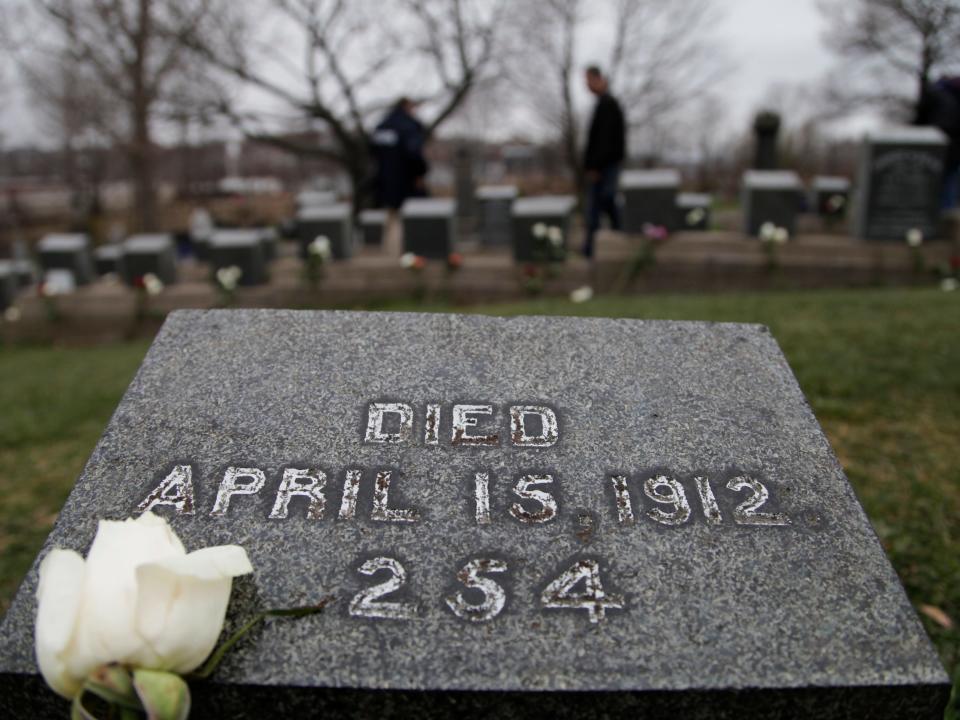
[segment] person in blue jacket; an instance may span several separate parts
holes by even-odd
[[[423,153],[426,136],[424,126],[414,115],[416,105],[409,99],[404,97],[399,100],[376,128],[372,137],[373,150],[377,165],[377,172],[375,185],[377,206],[388,209],[388,216],[384,231],[384,248],[387,253],[399,255],[401,250],[399,211],[407,197],[426,196],[426,177],[428,165]]]

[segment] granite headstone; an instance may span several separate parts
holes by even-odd
[[[37,252],[40,265],[43,271],[56,270],[68,270],[73,273],[75,284],[80,285],[86,285],[94,280],[95,274],[89,237],[84,234],[51,234],[43,237],[37,245]]]
[[[802,198],[802,184],[798,175],[792,171],[777,171],[749,170],[744,173],[741,191],[741,202],[745,233],[752,236],[757,236],[762,226],[768,223],[786,229],[792,236],[796,230],[796,219],[799,212]]]
[[[534,230],[538,225],[560,228],[562,236],[561,248],[567,250],[571,227],[571,218],[576,202],[573,196],[562,195],[558,196],[539,196],[519,198],[512,205],[512,236],[514,259],[520,262],[538,261],[544,258],[538,257],[538,249],[542,244],[542,240],[536,237]]]
[[[711,208],[713,200],[711,194],[699,193],[679,193],[676,200],[677,214],[676,228],[691,231],[705,231],[709,229],[711,224]]]
[[[354,246],[352,215],[352,209],[349,203],[337,203],[326,205],[314,205],[300,210],[297,217],[297,229],[300,246],[300,257],[306,258],[309,244],[321,235],[327,237],[330,243],[333,259],[345,259],[353,256]]]
[[[172,236],[168,234],[142,234],[132,236],[123,242],[123,258],[121,269],[125,281],[131,285],[147,274],[153,274],[165,284],[174,284],[177,280],[176,257],[176,249]]]
[[[485,185],[478,188],[476,194],[479,210],[480,237],[483,246],[503,247],[509,246],[511,242],[512,212],[512,205],[518,194],[518,187],[511,185]]]
[[[653,170],[629,170],[622,173],[620,179],[620,188],[623,198],[623,215],[622,224],[624,232],[636,234],[642,233],[646,225],[661,226],[671,231],[676,229],[677,216],[676,209],[676,200],[681,181],[680,173],[673,169],[655,169]]]
[[[846,213],[850,200],[850,192],[851,184],[848,178],[835,176],[815,176],[812,182],[810,204],[813,210],[819,215],[832,218],[843,217]]]
[[[942,714],[950,686],[939,660],[775,340],[763,326],[572,318],[501,318],[425,314],[222,310],[174,312],[169,316],[67,501],[40,555],[56,545],[86,552],[100,518],[122,518],[150,510],[169,519],[189,550],[228,542],[246,546],[256,573],[237,582],[227,621],[232,629],[261,609],[332,601],[320,616],[270,622],[234,648],[210,682],[193,687],[195,717],[521,717],[850,718],[935,720]],[[44,688],[35,671],[32,634],[37,571],[33,566],[0,628],[0,713],[5,717],[63,717],[66,704]]]
[[[268,283],[269,277],[266,256],[261,232],[256,229],[218,229],[212,233],[209,243],[209,261],[214,278],[218,269],[235,266],[241,270],[239,284],[243,286],[252,286]]]
[[[369,209],[359,212],[359,220],[363,244],[370,247],[380,247],[383,243],[383,235],[387,217],[387,210]]]
[[[99,246],[94,249],[94,263],[97,274],[101,276],[112,274],[120,275],[123,262],[123,243],[112,243]]]
[[[929,239],[937,236],[940,231],[940,217],[943,176],[947,139],[939,129],[931,127],[901,127],[869,133],[863,140],[858,171],[857,202],[854,227],[855,236],[870,240],[886,240],[903,241],[908,231],[918,229]]]
[[[410,198],[404,202],[401,212],[403,227],[403,240],[404,252],[410,252],[425,258],[445,260],[455,251],[458,225],[456,214],[456,201],[451,198]]]

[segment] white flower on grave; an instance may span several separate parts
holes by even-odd
[[[222,629],[234,577],[253,572],[244,548],[235,545],[212,547],[188,553],[165,520],[148,512],[138,518],[124,521],[101,521],[86,560],[73,550],[53,549],[40,564],[35,642],[37,661],[46,683],[59,694],[69,699],[78,693],[89,674],[106,663],[119,663],[137,668],[187,673],[197,668],[210,654]]]
[[[541,222],[535,223],[532,229],[532,233],[535,238],[542,239],[547,237],[549,230],[545,223]]]
[[[9,306],[4,312],[4,321],[11,323],[16,323],[21,319],[22,315],[20,309],[16,306]]]
[[[773,242],[777,227],[771,222],[765,222],[760,226],[759,233],[760,239],[766,242]]]
[[[550,226],[547,230],[547,237],[549,241],[554,247],[559,248],[563,242],[563,234],[562,229],[558,226]]]
[[[409,252],[403,254],[400,258],[400,265],[405,269],[409,269],[413,267],[416,263],[416,254]]]
[[[143,276],[143,285],[148,295],[155,296],[162,292],[164,284],[154,273],[148,273]]]
[[[324,261],[330,260],[331,254],[331,246],[329,238],[322,235],[317,237],[308,245],[308,251],[310,255],[317,257]]]
[[[960,286],[960,282],[956,278],[948,277],[942,279],[940,285],[942,291],[948,292],[952,292],[957,290]]]
[[[593,290],[591,286],[582,286],[572,291],[570,295],[570,300],[575,303],[583,303],[592,299],[594,294]]]
[[[76,283],[73,272],[69,270],[54,269],[46,272],[42,283],[40,286],[40,291],[43,296],[50,297],[69,294],[73,292],[76,288]]]
[[[923,232],[917,228],[912,228],[906,232],[906,241],[909,246],[915,248],[920,246],[924,241]]]
[[[827,203],[828,209],[834,212],[838,211],[843,208],[846,203],[846,198],[842,195],[836,194],[829,197]]]
[[[239,281],[242,276],[242,269],[237,266],[234,265],[218,269],[216,273],[216,279],[219,285],[226,291],[232,291],[236,288]]]
[[[704,209],[699,207],[690,210],[686,216],[686,222],[688,226],[695,226],[701,223],[705,219],[706,213]]]
[[[772,241],[776,244],[784,244],[788,241],[789,237],[789,232],[786,228],[780,227],[776,227],[772,235]]]

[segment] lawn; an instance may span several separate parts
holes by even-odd
[[[475,309],[496,314],[553,314],[758,322],[768,324],[784,350],[861,499],[891,559],[949,669],[960,667],[960,460],[960,293],[920,290],[875,290],[706,296],[602,297],[581,305],[553,299]],[[146,342],[84,349],[0,348],[0,492],[0,609],[5,607],[49,529],[72,484],[147,348]]]

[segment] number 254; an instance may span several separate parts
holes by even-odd
[[[540,606],[549,609],[585,609],[591,623],[598,623],[604,620],[608,609],[621,610],[625,604],[621,595],[605,593],[601,580],[599,564],[596,560],[584,559],[576,562],[547,584],[540,594]],[[506,603],[507,593],[503,586],[487,575],[505,573],[508,568],[506,561],[495,559],[475,559],[467,563],[457,574],[457,578],[465,588],[477,591],[483,596],[480,602],[468,602],[461,589],[443,598],[445,605],[457,617],[470,622],[479,623],[491,621],[501,613]],[[395,620],[414,620],[419,614],[419,604],[414,601],[389,601],[381,598],[402,588],[407,580],[407,574],[402,564],[395,559],[381,556],[367,560],[357,569],[360,574],[371,576],[381,571],[389,571],[390,577],[384,581],[355,593],[347,608],[351,616]]]

